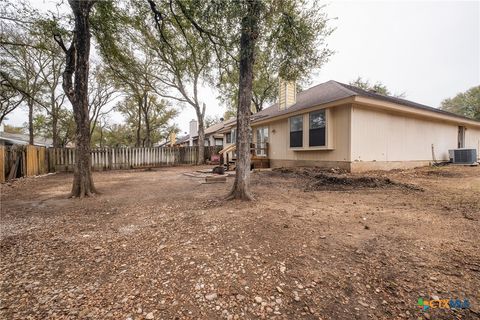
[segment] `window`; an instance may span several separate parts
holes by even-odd
[[[291,148],[296,147],[302,147],[303,145],[303,116],[301,115],[299,116],[291,117],[289,123],[290,121],[290,146]]]
[[[313,147],[316,146],[326,146],[326,123],[325,110],[318,110],[320,111],[311,112],[309,115],[309,146]]]
[[[226,133],[226,142],[227,144],[231,143],[231,133]]]
[[[465,146],[465,127],[463,126],[459,126],[458,129],[458,148],[464,148]]]
[[[266,156],[267,154],[267,149],[266,151],[267,146],[268,136],[268,127],[260,127],[262,128],[257,128],[256,133],[256,155],[259,156]]]
[[[231,143],[236,143],[237,132],[236,128],[233,128],[231,132]]]

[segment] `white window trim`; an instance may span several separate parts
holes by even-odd
[[[288,150],[301,152],[302,151],[320,151],[324,150],[326,151],[330,150],[334,150],[333,142],[331,138],[331,131],[332,129],[330,124],[331,120],[331,112],[330,108],[318,108],[320,109],[310,110],[305,113],[294,115],[288,118]],[[326,146],[309,146],[309,131],[310,123],[309,114],[323,109],[325,110],[325,119],[326,123],[325,128],[325,136]],[[303,147],[290,147],[290,118],[300,115],[304,116],[303,117]]]

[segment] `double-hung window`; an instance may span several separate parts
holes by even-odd
[[[303,117],[304,116],[300,115],[299,116],[295,116],[290,118],[290,147],[292,148],[299,147],[303,147]]]
[[[309,147],[326,146],[326,117],[325,110],[318,110],[320,111],[311,112],[309,115]]]

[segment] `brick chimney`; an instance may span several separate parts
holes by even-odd
[[[291,106],[296,103],[296,82],[294,81],[287,81],[280,78],[279,81],[279,97],[278,101],[279,109],[282,110],[289,108]]]

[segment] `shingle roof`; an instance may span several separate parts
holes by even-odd
[[[367,91],[357,87],[337,82],[340,85],[347,89],[356,93],[356,95],[380,100],[394,103],[399,104],[410,107],[443,114],[459,118],[475,121],[478,120],[473,119],[453,113],[447,111],[432,107],[421,104],[408,100],[400,98],[389,96],[379,94],[371,91]]]
[[[425,110],[443,114],[463,119],[467,119],[475,122],[475,120],[459,115],[435,108],[424,105],[404,99],[383,95],[369,91],[364,90],[357,87],[331,80],[310,88],[297,94],[297,100],[295,104],[281,111],[276,103],[253,115],[252,120],[253,123],[257,122],[302,110],[308,108],[332,102],[346,98],[356,96],[360,96],[399,104],[413,108]]]
[[[17,133],[1,132],[0,133],[0,140],[6,141],[13,144],[20,144],[25,145],[29,144],[29,135]],[[42,137],[38,136],[34,136],[34,145],[41,146],[52,147],[53,143],[52,139]]]
[[[220,122],[215,124],[205,129],[205,133],[206,135],[214,133],[220,130],[224,127],[224,121],[222,121]]]

